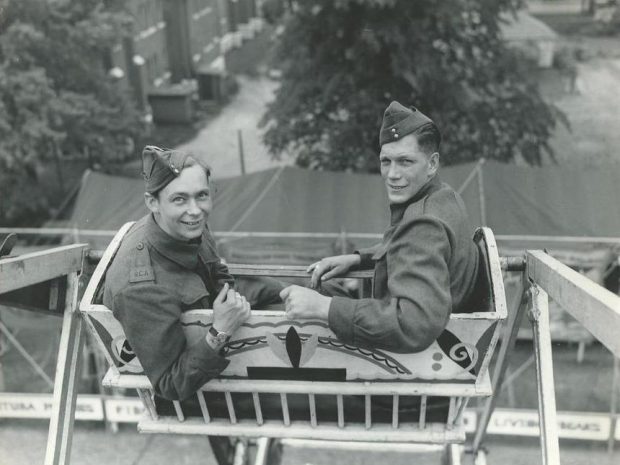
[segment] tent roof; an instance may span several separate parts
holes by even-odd
[[[441,168],[441,179],[457,189],[463,185],[462,195],[474,226],[486,223],[496,234],[525,235],[613,237],[620,231],[620,164],[593,168],[559,166],[539,167],[524,167],[493,162],[471,163]],[[319,232],[382,233],[388,223],[387,197],[381,178],[377,175],[335,172],[311,171],[293,167],[280,167],[243,176],[217,180],[214,210],[209,220],[211,230],[218,231],[286,232]],[[124,222],[138,219],[147,212],[143,199],[143,184],[141,179],[118,177],[92,172],[84,178],[70,223],[77,228],[111,230],[119,228]],[[479,168],[483,176],[471,176]]]

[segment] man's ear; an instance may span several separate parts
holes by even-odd
[[[153,195],[149,193],[145,193],[144,195],[145,203],[148,209],[153,213],[159,213],[159,203],[158,198]]]
[[[440,156],[438,152],[434,152],[430,155],[429,160],[429,172],[428,170],[429,177],[433,177],[437,172],[439,168],[440,164]]]

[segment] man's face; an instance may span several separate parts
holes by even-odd
[[[391,204],[400,204],[408,201],[434,176],[438,168],[439,156],[436,152],[430,155],[426,154],[420,149],[416,135],[410,134],[397,141],[384,144],[381,149],[380,155],[381,173],[386,185],[389,200]]]
[[[182,170],[179,176],[162,189],[157,196],[146,194],[146,205],[153,212],[160,227],[173,238],[186,241],[200,237],[212,208],[212,200],[207,176],[203,167],[195,165]]]

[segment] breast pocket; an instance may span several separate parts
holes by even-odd
[[[180,293],[180,298],[183,305],[183,310],[203,308],[209,308],[210,304],[209,293],[201,279],[196,275],[186,277],[180,287],[179,291]]]

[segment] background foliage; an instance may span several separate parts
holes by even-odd
[[[134,142],[145,129],[131,98],[107,74],[105,58],[110,49],[129,28],[128,16],[115,10],[123,2],[108,2],[105,11],[101,0],[74,0],[59,2],[32,0],[0,0],[0,222],[4,224],[34,224],[46,215],[56,191],[51,192],[44,181],[53,166],[56,176],[62,176],[63,159],[86,158],[92,163],[111,158],[124,158],[133,148]]]
[[[275,158],[284,152],[294,155],[298,165],[320,169],[378,172],[378,134],[383,111],[392,100],[417,107],[436,121],[443,134],[442,161],[451,164],[484,158],[506,161],[522,160],[538,165],[550,151],[547,141],[561,113],[542,100],[532,75],[533,64],[517,51],[507,47],[500,37],[500,13],[513,12],[521,5],[518,0],[323,0],[306,0],[297,3],[286,24],[276,59],[282,70],[282,84],[262,121],[267,128],[264,139]]]

